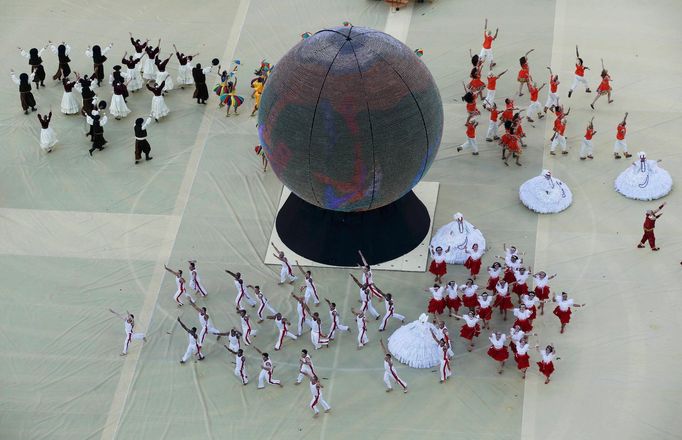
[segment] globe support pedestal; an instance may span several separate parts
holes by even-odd
[[[342,212],[323,209],[308,203],[292,193],[281,208],[277,216],[275,227],[282,242],[293,252],[310,260],[326,265],[351,267],[360,262],[358,250],[362,251],[369,264],[372,265],[396,259],[410,252],[420,244],[430,231],[431,219],[428,210],[415,194],[411,191],[397,201],[377,209],[359,212]]]

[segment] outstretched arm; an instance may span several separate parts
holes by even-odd
[[[194,302],[190,300],[189,302],[192,307],[198,312],[201,312],[201,310]]]
[[[623,123],[625,123],[628,115],[628,112],[626,112],[624,116],[624,118],[622,122]]]
[[[360,283],[360,282],[353,274],[349,273],[350,276],[360,289],[364,288],[363,284]]]
[[[118,313],[111,309],[109,309],[110,312],[115,315],[119,318],[125,321],[127,319],[123,315]]]
[[[360,255],[363,266],[368,266],[368,264],[361,250],[358,250],[359,255]]]
[[[253,346],[254,350],[258,352],[258,353],[262,355],[263,353],[262,351],[255,346]]]
[[[190,333],[190,331],[188,327],[181,321],[180,317],[178,317],[177,320],[185,331],[188,333]]]
[[[164,266],[165,270],[175,275],[175,276],[179,276],[179,273],[175,271],[174,271],[166,266],[165,264]]]
[[[271,244],[274,249],[278,254],[280,251],[276,246],[275,244],[271,242]]]
[[[305,276],[306,274],[304,268],[301,267],[298,261],[299,260],[295,260],[296,267],[297,267],[305,279]]]
[[[382,338],[380,338],[380,345],[384,353],[385,354],[389,354],[385,346]]]
[[[224,271],[236,279],[238,278],[237,275],[229,270],[225,269],[227,270]]]
[[[530,49],[532,50],[527,51],[524,56],[527,57],[528,57],[529,54],[534,51],[534,49]]]
[[[509,69],[505,69],[505,70],[501,72],[501,73],[497,75],[498,78],[505,74],[508,70]]]
[[[657,209],[653,210],[653,213],[656,214],[659,212],[665,207],[666,203],[665,201],[664,203],[660,205]]]
[[[237,352],[230,349],[227,345],[223,345],[224,347],[225,348],[231,353],[236,355],[237,353]]]

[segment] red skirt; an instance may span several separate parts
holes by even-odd
[[[517,364],[517,369],[522,370],[530,367],[529,361],[530,359],[528,354],[527,353],[523,355],[515,354],[514,357]]]
[[[517,81],[520,82],[528,82],[529,78],[529,70],[523,69],[521,69],[518,73],[517,77]]]
[[[539,371],[548,378],[549,378],[554,371],[554,367],[552,362],[546,363],[545,363],[541,361],[537,362],[538,368],[539,366]]]
[[[473,276],[477,275],[479,273],[481,266],[481,259],[476,259],[478,260],[473,259],[470,257],[468,257],[464,264],[464,267],[468,268],[470,270],[470,274]]]
[[[513,340],[512,340],[509,345],[510,350],[515,354],[517,353],[516,344]]]
[[[476,295],[469,296],[463,295],[462,299],[463,303],[464,306],[470,308],[474,308],[478,306],[479,305],[478,300]]]
[[[492,291],[494,292],[495,291],[495,287],[497,284],[499,280],[499,277],[494,277],[496,278],[490,277],[489,276],[488,282],[486,288],[486,290]]]
[[[550,294],[550,290],[549,286],[546,286],[542,287],[535,287],[534,291],[537,298],[541,300],[545,300],[549,299]]]
[[[491,346],[487,352],[488,355],[495,360],[499,362],[502,362],[507,360],[509,356],[509,353],[506,346],[500,349],[495,349],[495,347]]]
[[[527,333],[531,331],[532,331],[532,324],[530,320],[531,319],[524,320],[516,319],[513,325],[514,327],[517,325],[519,326],[521,330]]]
[[[432,274],[439,276],[444,276],[447,272],[447,266],[445,261],[438,263],[434,260],[432,260],[430,265],[429,270]]]
[[[495,299],[493,306],[494,307],[498,307],[502,310],[507,309],[512,309],[513,305],[511,299],[508,295],[503,297],[498,295]]]
[[[533,307],[527,309],[531,311],[531,315],[529,318],[530,321],[532,321],[536,319],[537,317],[537,310],[536,306],[531,306]]]
[[[445,296],[445,301],[446,307],[450,309],[454,309],[456,313],[457,313],[462,304],[461,298],[457,297],[453,299],[448,296],[446,298]]]
[[[517,280],[516,279],[514,275],[514,271],[510,269],[505,269],[504,274],[504,281],[508,283],[513,283]]]
[[[460,336],[465,339],[472,340],[474,336],[479,336],[480,332],[480,328],[479,324],[476,324],[474,328],[470,327],[465,323],[462,327],[460,331]]]
[[[492,316],[492,307],[482,308],[479,307],[478,314],[481,319],[485,321],[491,320]]]
[[[571,313],[572,313],[570,308],[566,311],[565,312],[560,310],[559,306],[556,306],[553,312],[560,320],[561,324],[566,324],[570,322]]]
[[[435,298],[431,298],[428,304],[427,311],[429,313],[438,314],[442,314],[446,306],[446,302],[444,299],[440,300],[436,300]]]
[[[528,287],[526,283],[520,284],[516,283],[512,288],[512,292],[517,294],[519,297],[528,293]]]
[[[601,82],[597,90],[600,94],[605,94],[612,90],[608,82]]]

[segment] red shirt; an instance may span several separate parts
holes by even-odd
[[[591,140],[593,136],[594,132],[594,130],[589,128],[586,130],[585,139],[587,140]]]
[[[648,229],[650,230],[654,228],[655,226],[655,224],[656,218],[651,219],[649,215],[646,215],[645,220],[643,226],[644,229]]]
[[[491,49],[492,42],[494,39],[495,38],[491,35],[489,35],[485,34],[484,37],[483,48],[486,49]]]
[[[551,78],[550,81],[550,90],[552,93],[556,93],[558,88],[558,82]]]
[[[470,89],[476,90],[481,89],[485,86],[485,82],[484,84],[480,79],[481,78],[473,78],[472,80],[471,78],[469,85]]]
[[[497,76],[492,76],[494,77],[488,77],[488,82],[487,86],[488,90],[494,91],[496,88],[496,82],[498,78]]]
[[[585,68],[583,65],[577,64],[576,65],[575,74],[578,76],[582,77],[584,76]]]
[[[499,113],[497,109],[495,108],[490,110],[490,121],[497,122]]]
[[[506,110],[510,110],[513,109],[514,105],[514,104],[513,100],[511,100],[507,103],[505,103],[505,106]]]
[[[470,113],[477,111],[476,104],[475,100],[471,103],[467,103],[466,106],[467,111]]]
[[[466,125],[466,134],[468,138],[475,138],[475,127],[476,127],[472,122],[468,122]]]
[[[624,140],[626,132],[626,128],[625,125],[621,124],[619,124],[617,128],[617,140]]]
[[[557,120],[555,123],[554,129],[558,134],[563,136],[566,126],[566,124],[562,124],[561,121],[562,120]]]
[[[530,101],[532,102],[537,101],[538,97],[539,91],[538,89],[531,85],[530,88]]]

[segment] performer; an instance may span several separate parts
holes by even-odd
[[[486,135],[486,142],[491,142],[494,140],[499,140],[498,131],[498,118],[499,112],[498,112],[496,103],[493,102],[488,105],[483,107],[490,112],[490,115],[488,127]]]
[[[177,290],[174,295],[174,299],[179,307],[185,304],[179,299],[184,296],[192,303],[196,302],[190,293],[186,291],[185,284],[185,280],[182,276],[182,270],[178,269],[177,271],[173,271],[173,270],[164,265],[165,270],[175,275],[176,279]]]
[[[237,82],[238,78],[234,74],[234,82],[228,81],[227,84],[227,94],[224,103],[226,106],[226,116],[229,117],[230,115],[230,108],[234,108],[234,114],[238,115],[237,109],[243,104],[244,100],[243,96],[238,96],[236,93]],[[234,70],[236,72],[236,65]]]
[[[111,309],[108,310],[115,315],[120,319],[124,321],[124,327],[126,335],[124,342],[123,349],[122,353],[119,355],[123,356],[127,355],[128,350],[131,340],[142,340],[146,343],[146,338],[144,333],[136,333],[133,331],[135,323],[134,320],[134,316],[127,311],[125,315],[120,314]]]
[[[564,182],[552,176],[552,173],[548,170],[543,170],[541,175],[528,180],[522,184],[519,190],[519,196],[523,204],[531,210],[543,214],[560,212],[568,208],[572,202],[572,192]]]
[[[519,72],[517,76],[517,80],[519,83],[519,87],[518,96],[523,96],[522,89],[524,84],[528,87],[532,79],[528,62],[528,57],[530,53],[534,51],[534,49],[532,49],[527,52],[519,59],[520,67]]]
[[[479,155],[478,146],[476,140],[476,127],[478,126],[478,122],[470,117],[465,122],[467,141],[456,148],[458,152],[465,148],[472,148],[472,155]]]
[[[114,116],[116,120],[120,120],[122,118],[127,116],[131,111],[126,104],[124,94],[127,93],[126,85],[127,84],[119,80],[114,80],[113,85],[113,92],[110,107],[110,113]]]
[[[471,248],[466,250],[466,253],[470,255],[465,262],[463,266],[469,269],[471,278],[475,280],[480,270],[481,264],[481,259],[484,252],[483,250],[479,251],[479,247],[477,243],[474,243]]]
[[[50,48],[52,52],[58,56],[58,68],[56,72],[53,76],[53,80],[60,80],[65,79],[70,76],[71,70],[69,64],[71,61],[69,56],[71,49],[70,45],[63,42],[56,47],[50,40],[48,43]]]
[[[580,160],[585,160],[586,158],[593,159],[593,150],[592,137],[597,133],[594,129],[593,122],[594,117],[592,117],[586,129],[586,132],[581,144],[580,155]]]
[[[575,74],[573,82],[571,87],[568,93],[568,97],[571,98],[572,93],[581,82],[584,85],[586,93],[591,93],[588,82],[585,77],[585,70],[589,70],[589,67],[583,65],[583,61],[580,57],[577,44],[576,46],[576,63]]]
[[[268,319],[274,320],[276,326],[278,330],[278,336],[274,348],[275,352],[280,350],[285,336],[293,340],[297,340],[297,336],[293,334],[289,331],[288,327],[291,323],[278,312],[273,315],[265,317]],[[300,381],[297,382],[300,383]]]
[[[393,389],[391,382],[398,384],[402,388],[404,393],[408,393],[408,387],[406,383],[400,378],[394,368],[391,355],[386,348],[383,342],[383,339],[380,339],[380,345],[384,353],[384,382],[387,388],[385,392],[391,392]]]
[[[283,386],[279,380],[273,379],[272,375],[273,375],[275,367],[272,361],[269,357],[269,354],[260,350],[254,346],[254,348],[262,357],[261,370],[259,374],[258,381],[258,385],[257,389],[261,389],[265,388],[265,382],[272,385],[278,385],[281,389]]]
[[[155,83],[158,84],[164,83],[163,92],[165,94],[173,89],[174,85],[172,78],[166,70],[166,66],[173,55],[172,53],[163,61],[157,56],[154,61],[157,71],[155,79]]]
[[[227,335],[229,333],[224,333],[217,329],[213,324],[210,317],[207,312],[207,308],[203,307],[199,308],[194,302],[190,302],[190,304],[199,314],[199,319],[201,327],[198,338],[198,343],[200,347],[203,347],[205,340],[206,335],[209,333],[217,336],[217,340],[219,340],[221,336]]]
[[[530,97],[530,102],[529,106],[526,110],[526,119],[532,123],[536,121],[530,117],[533,115],[537,115],[538,120],[544,118],[544,114],[540,112],[541,108],[538,98],[539,93],[547,83],[543,83],[538,89],[537,83],[533,82],[531,86],[530,82],[528,86]]]
[[[148,44],[144,49],[147,55],[147,59],[144,64],[142,68],[143,74],[143,78],[149,81],[157,79],[156,78],[157,71],[156,67],[155,60],[158,55],[160,51],[160,45],[161,39],[159,39],[156,48]]]
[[[206,101],[209,97],[208,93],[208,89],[206,83],[206,75],[210,72],[212,68],[211,66],[203,68],[199,62],[192,70],[192,77],[194,81],[195,86],[195,90],[192,98],[197,100],[197,104],[206,104]]]
[[[458,314],[453,316],[459,319],[463,319],[465,322],[462,326],[460,332],[460,336],[465,339],[469,340],[469,345],[467,349],[470,353],[473,350],[474,344],[473,338],[479,336],[480,332],[480,325],[477,323],[480,321],[480,317],[474,313],[476,311],[470,310],[468,314],[460,316]]]
[[[108,142],[103,135],[103,127],[109,121],[105,113],[93,110],[90,115],[86,115],[86,123],[91,127],[89,134],[91,136],[92,146],[89,151],[91,157],[93,152],[95,149],[102,151]],[[97,102],[97,98],[95,95],[93,102]]]
[[[628,158],[632,156],[628,151],[627,143],[625,142],[626,128],[626,120],[629,112],[626,112],[623,120],[618,124],[617,129],[616,140],[614,144],[614,156],[616,160],[621,158],[619,152],[622,151],[625,157]]]
[[[192,74],[192,65],[191,63],[193,58],[199,55],[199,53],[192,55],[185,55],[184,53],[180,53],[174,43],[173,47],[180,66],[178,69],[177,83],[181,86],[181,89],[184,89],[184,85],[190,85],[194,84],[194,80]]]
[[[398,320],[404,323],[405,319],[403,315],[396,313],[394,309],[395,307],[392,295],[391,293],[386,293],[385,295],[386,314],[385,314],[379,327],[379,331],[384,331],[388,322],[389,318],[393,318]]]
[[[356,322],[358,331],[358,350],[365,346],[369,341],[366,324],[365,315],[362,311],[356,311],[351,307],[351,311],[356,318]]]
[[[561,146],[562,154],[564,155],[568,154],[568,149],[564,135],[565,130],[567,122],[567,118],[564,117],[555,121],[553,129],[554,133],[551,143],[550,152],[551,155],[556,155],[555,150],[557,146]]]
[[[429,292],[431,295],[427,308],[427,312],[433,315],[435,323],[437,317],[444,312],[446,306],[446,302],[444,298],[444,293],[445,287],[435,283],[432,287],[425,289],[425,292]]]
[[[318,312],[313,312],[311,319],[311,343],[313,344],[315,351],[323,347],[328,347],[329,339],[322,332],[322,325],[320,317]]]
[[[317,376],[314,367],[312,360],[306,349],[301,350],[301,355],[299,359],[299,373],[296,380],[295,384],[298,385],[302,382],[303,378],[307,376],[307,377],[312,378]]]
[[[263,172],[267,172],[268,161],[267,157],[265,153],[265,149],[260,145],[256,145],[254,148],[256,155],[260,157],[262,166]]]
[[[489,339],[492,345],[491,345],[487,352],[488,355],[496,361],[500,363],[498,371],[498,374],[502,374],[505,363],[509,356],[508,348],[505,346],[506,340],[506,335],[498,331],[491,333]]]
[[[76,71],[77,83],[74,87],[81,93],[82,101],[82,106],[81,113],[85,116],[91,115],[94,109],[93,106],[93,102],[96,102],[95,95],[91,88],[92,82],[90,78],[86,75],[82,77]]]
[[[496,91],[496,81],[508,71],[506,69],[499,74],[500,75],[495,75],[494,72],[490,71],[487,76],[487,81],[486,88],[487,90],[485,99],[483,104],[489,106],[496,106],[494,102]],[[491,115],[491,121],[492,119],[492,113]]]
[[[13,82],[19,86],[20,100],[23,111],[24,109],[24,114],[28,114],[28,109],[31,108],[31,111],[36,111],[36,102],[34,97],[31,91],[32,89],[30,83],[34,78],[34,72],[30,76],[25,73],[21,73],[17,79],[14,70],[11,70],[10,76]]]
[[[515,349],[514,358],[517,364],[517,369],[521,371],[522,375],[522,379],[526,379],[526,372],[530,365],[530,359],[528,353],[529,348],[528,339],[525,335],[520,341],[520,342],[516,344]]]
[[[259,319],[258,322],[259,323],[263,322],[264,318],[263,317],[263,312],[266,307],[271,313],[275,314],[279,313],[271,306],[270,307],[269,301],[262,291],[258,285],[254,286],[249,285],[246,287],[254,290],[254,293],[258,300],[258,304],[257,313]]]
[[[182,364],[186,363],[192,355],[195,355],[199,361],[203,360],[205,358],[201,352],[201,348],[198,342],[198,338],[197,331],[196,327],[188,328],[181,320],[178,316],[177,320],[188,335],[188,346],[185,353],[180,361],[181,365]]]
[[[549,84],[550,90],[545,104],[544,111],[545,115],[548,109],[553,111],[559,104],[558,89],[558,85],[560,84],[558,75],[553,75],[551,68],[552,67],[546,66],[550,73]]]
[[[439,339],[436,335],[432,329],[431,334],[434,340],[439,346],[442,351],[442,357],[440,360],[440,366],[439,370],[440,378],[440,383],[445,383],[452,374],[450,367],[448,355],[448,347],[444,339]]]
[[[233,351],[237,351],[241,348],[240,339],[242,337],[242,333],[237,330],[237,329],[233,327],[228,334],[228,338],[229,344],[227,348],[228,348]]]
[[[242,309],[241,301],[244,300],[252,307],[256,307],[256,301],[253,299],[245,288],[244,281],[242,278],[241,273],[239,272],[234,273],[228,270],[224,271],[234,278],[234,283],[236,288],[237,294],[235,300],[235,304],[238,309]]]
[[[252,94],[254,101],[254,106],[252,112],[250,116],[254,117],[258,110],[260,103],[261,97],[264,87],[265,79],[259,77],[251,82],[251,86],[254,90]]]
[[[53,146],[58,142],[56,135],[52,127],[49,126],[52,116],[51,110],[48,115],[41,116],[41,114],[37,114],[38,119],[41,126],[40,137],[40,146],[42,150],[48,153],[52,151]]]
[[[611,98],[611,89],[610,83],[612,80],[608,72],[604,67],[603,60],[602,61],[601,82],[597,89],[597,94],[594,99],[590,106],[594,111],[594,105],[599,98],[604,95],[607,95],[608,103],[609,104],[613,102]]]
[[[333,341],[337,330],[340,331],[349,332],[350,334],[351,331],[348,326],[342,324],[341,319],[336,308],[336,304],[325,298],[325,300],[329,306],[330,321],[331,321],[330,329],[328,333],[328,338]]]
[[[151,122],[152,117],[151,115],[145,120],[142,118],[136,118],[134,129],[135,139],[135,151],[134,153],[135,163],[137,165],[142,158],[142,153],[145,153],[145,160],[151,160],[154,158],[150,156],[151,148],[147,140],[147,133],[146,129]],[[198,283],[198,281],[192,285],[194,280],[190,279],[190,285],[195,291],[195,293],[201,293],[203,297],[207,295],[206,291]],[[191,268],[194,267],[194,263],[190,261],[190,270],[192,271],[193,277],[197,272]]]
[[[143,81],[140,72],[140,66],[141,58],[135,58],[131,55],[126,60],[127,52],[125,52],[123,57],[121,63],[126,66],[127,70],[123,75],[128,79],[127,83],[127,87],[129,91],[133,93],[143,87]]]
[[[542,357],[542,361],[535,363],[539,366],[539,371],[546,377],[545,384],[548,384],[550,381],[550,377],[554,371],[553,360],[558,360],[561,358],[556,357],[556,353],[552,344],[546,346],[545,350],[540,350],[536,344],[536,348]]]
[[[271,242],[272,246],[277,253],[272,253],[274,257],[281,261],[280,280],[279,285],[283,285],[287,280],[289,284],[293,284],[296,281],[297,277],[293,275],[293,272],[283,251],[281,251]]]
[[[488,281],[485,289],[494,292],[502,271],[502,267],[499,262],[495,262],[490,266],[489,266],[487,270],[489,275]]]
[[[105,77],[104,68],[104,62],[108,59],[105,55],[112,47],[114,43],[110,43],[108,46],[103,49],[101,49],[99,45],[88,46],[88,48],[85,53],[87,57],[92,58],[94,67],[93,80],[96,80],[98,88]]]
[[[77,82],[75,81],[71,81],[66,77],[62,79],[62,83],[64,90],[62,97],[60,108],[61,112],[68,115],[74,114],[78,114],[80,111],[80,106],[78,102],[75,98],[73,94],[73,90]]]
[[[235,351],[226,345],[224,346],[227,350],[235,355],[235,368],[234,373],[240,380],[243,385],[248,385],[248,375],[246,369],[246,358],[241,347]]]
[[[470,71],[470,80],[469,84],[465,88],[465,94],[467,90],[473,94],[474,98],[477,96],[481,99],[483,99],[482,91],[487,86],[480,78],[481,73],[479,68],[475,67]]]
[[[462,304],[462,302],[458,294],[458,287],[455,281],[449,281],[446,286],[445,289],[446,294],[445,299],[445,304],[448,309],[449,313],[449,317],[453,316],[452,310],[454,309],[455,313],[459,313],[459,309]]]
[[[449,246],[443,253],[443,248],[439,246],[435,248],[432,244],[429,249],[431,254],[432,260],[428,271],[435,275],[434,283],[442,283],[442,278],[447,272],[447,266],[445,260],[445,254],[451,251]]]
[[[363,285],[369,288],[371,293],[370,299],[375,295],[381,302],[383,299],[383,297],[376,286],[373,280],[373,274],[370,267],[361,251],[358,250],[362,263],[360,266],[362,270],[361,280]],[[360,288],[360,301],[362,302],[364,288]]]
[[[477,109],[476,102],[476,95],[467,89],[467,87],[464,83],[463,85],[465,93],[461,100],[466,102],[466,108],[468,115],[467,123],[470,118],[480,115],[480,111]]]
[[[639,248],[645,248],[645,243],[647,240],[649,244],[652,251],[658,251],[660,248],[656,246],[655,241],[655,236],[654,232],[656,220],[662,215],[661,210],[665,207],[666,203],[665,202],[656,209],[654,210],[647,210],[644,222],[643,227],[644,232],[642,238],[637,246]]]
[[[358,287],[360,287],[361,295],[361,310],[364,314],[368,310],[377,321],[379,319],[380,315],[373,306],[372,301],[373,291],[367,283],[361,284],[353,274],[349,274]],[[383,295],[379,297],[379,301],[383,301]],[[376,290],[376,285],[373,289]]]
[[[477,294],[478,286],[474,283],[472,279],[468,279],[464,285],[460,285],[459,288],[462,293],[462,301],[463,305],[471,310],[475,310],[478,305]]]
[[[255,337],[257,333],[257,330],[252,329],[250,322],[250,318],[244,309],[236,309],[240,319],[243,337],[245,345],[250,345],[252,341],[251,337]]]
[[[315,306],[319,306],[320,300],[316,288],[315,284],[312,278],[310,270],[304,270],[301,266],[297,260],[295,260],[296,265],[299,270],[304,277],[305,287],[305,293],[304,297],[307,304],[312,297]]]
[[[648,160],[645,152],[641,151],[637,155],[640,160],[634,162],[625,170],[619,174],[615,181],[615,189],[620,193],[626,197],[639,200],[654,200],[662,197],[668,194],[672,189],[673,181],[669,173],[663,168],[659,166],[660,160]]]
[[[506,321],[507,317],[507,311],[513,308],[513,306],[509,292],[509,284],[503,279],[497,282],[495,289],[496,297],[492,307],[499,307],[500,313],[503,317],[503,320]]]
[[[514,325],[510,330],[509,339],[510,337],[510,348],[513,353],[516,353],[517,347],[522,338],[524,338],[526,334],[518,325]]]
[[[512,288],[512,292],[517,294],[519,301],[521,296],[526,294],[528,291],[527,278],[531,275],[532,271],[530,268],[527,271],[525,267],[521,267],[514,270],[514,275],[515,279],[514,284]]]
[[[296,296],[292,291],[291,295],[297,302],[297,311],[298,315],[297,328],[297,335],[299,338],[302,334],[303,326],[304,323],[312,329],[313,327],[312,323],[308,317],[307,312],[309,313],[310,311],[303,298]]]
[[[534,291],[536,297],[540,300],[539,309],[541,315],[544,315],[544,304],[550,297],[550,288],[548,284],[549,280],[555,278],[557,274],[556,273],[548,277],[545,271],[540,271],[533,275],[534,283],[535,284]]]
[[[533,328],[532,325],[532,317],[531,319],[532,312],[526,308],[525,304],[522,303],[518,308],[513,308],[513,314],[516,318],[516,319],[513,325],[518,327],[525,332],[531,332]]]
[[[438,319],[436,322],[437,325],[435,333],[437,333],[438,338],[442,338],[445,342],[447,346],[447,355],[450,360],[454,357],[454,353],[452,349],[452,343],[449,335],[449,331],[444,321]]]
[[[43,60],[42,60],[41,56],[43,52],[47,46],[40,49],[34,48],[27,52],[19,47],[20,55],[29,60],[29,64],[31,67],[31,72],[33,75],[32,80],[35,84],[37,90],[41,86],[45,87],[44,82],[45,76],[46,76],[44,68],[42,64]]]
[[[166,105],[164,100],[163,93],[165,85],[165,82],[162,82],[155,87],[152,87],[148,84],[146,84],[146,88],[154,94],[152,99],[151,110],[151,115],[157,123],[161,117],[162,118],[169,114],[170,110]]]
[[[571,307],[583,307],[587,304],[575,304],[573,299],[569,299],[567,292],[563,292],[560,294],[556,295],[554,300],[557,304],[553,312],[559,319],[561,323],[561,329],[560,333],[564,334],[565,326],[570,322],[571,314],[572,314]]]
[[[318,379],[317,376],[312,376],[310,380],[310,389],[312,396],[310,406],[314,412],[313,418],[319,416],[319,411],[317,407],[318,403],[321,404],[324,409],[324,412],[327,413],[331,411],[331,407],[323,398],[321,389],[323,388]]]
[[[477,299],[479,306],[477,312],[483,324],[483,329],[490,329],[489,322],[492,318],[492,303],[495,296],[494,292],[489,296],[487,292],[483,292]]]
[[[496,64],[494,61],[492,47],[492,42],[497,38],[498,34],[498,28],[496,28],[494,36],[492,33],[487,27],[487,19],[486,17],[484,27],[484,39],[481,50],[479,56],[482,62],[486,62],[486,61],[490,63],[490,68],[494,67]]]
[[[135,51],[134,58],[137,60],[141,59],[144,55],[144,51],[147,46],[149,40],[147,39],[143,42],[142,43],[140,39],[134,39],[132,33],[129,32],[130,41],[133,46]]]

